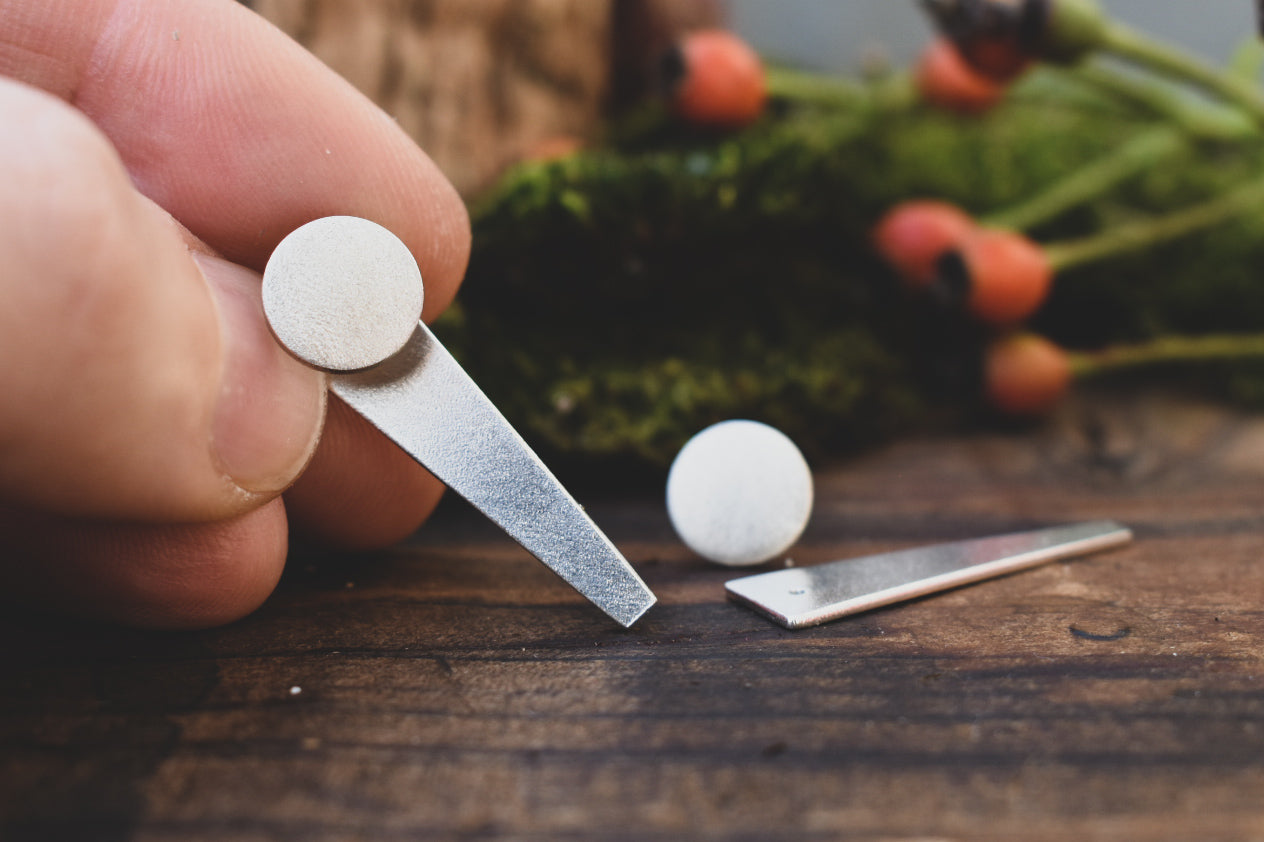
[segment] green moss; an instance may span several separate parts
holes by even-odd
[[[973,402],[972,374],[982,333],[939,310],[907,301],[868,248],[869,227],[892,203],[915,196],[943,196],[980,215],[1014,203],[1156,123],[1135,105],[1115,102],[1064,74],[1042,71],[1021,84],[1005,106],[978,120],[957,119],[910,104],[894,80],[848,84],[835,99],[820,94],[777,100],[761,123],[733,136],[690,132],[650,109],[613,128],[607,144],[558,162],[520,166],[473,209],[474,253],[459,307],[438,329],[487,391],[533,443],[550,453],[590,462],[619,458],[662,467],[687,437],[709,422],[729,417],[755,417],[781,427],[814,455],[845,453],[888,436],[969,415]],[[1177,332],[1257,330],[1264,324],[1264,286],[1253,276],[1264,263],[1264,215],[1153,250],[1067,273],[1035,322],[1040,329],[1072,347],[1086,347]],[[1122,220],[1182,206],[1264,171],[1264,148],[1205,145],[1035,232],[1043,240],[1080,236]],[[1233,386],[1243,396],[1264,392],[1257,374]]]

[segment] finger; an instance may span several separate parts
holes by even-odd
[[[80,0],[73,13],[0,0],[9,36],[0,42],[0,68],[23,73],[75,102],[114,138],[136,183],[219,251],[258,267],[282,235],[306,220],[335,212],[371,217],[400,235],[418,258],[426,285],[425,318],[432,318],[449,301],[463,272],[469,249],[468,220],[459,199],[423,154],[381,112],[269,25],[230,2],[176,0],[156,6],[133,2],[101,4]],[[436,487],[421,468],[360,425],[347,426],[340,413],[330,422],[327,438],[358,441],[356,445],[317,454],[314,478],[294,494],[294,512],[304,524],[347,524],[358,501],[344,491],[376,478],[382,488]],[[377,545],[420,521],[430,506],[424,502],[382,529]],[[365,542],[372,520],[345,527],[361,532],[355,543]],[[46,56],[37,63],[22,61],[32,55]]]
[[[284,494],[294,527],[306,536],[350,548],[373,548],[394,544],[416,530],[438,503],[445,487],[337,397],[330,399],[325,433],[313,459],[298,481]]]
[[[236,620],[256,609],[273,590],[281,574],[286,554],[286,519],[281,501],[276,500],[246,514],[210,524],[149,526],[69,518],[31,510],[0,506],[0,542],[5,546],[6,564],[0,566],[0,590],[6,603],[34,603],[61,612],[133,626],[170,629],[211,627]]]
[[[209,255],[192,255],[180,227],[134,189],[109,143],[81,114],[40,91],[0,78],[0,216],[0,252],[6,259],[0,278],[0,344],[6,361],[0,380],[0,497],[66,514],[173,521],[206,520],[238,513],[275,496],[293,480],[311,454],[324,416],[324,378],[285,355],[267,333],[255,273]]]
[[[228,0],[172,0],[163,3],[87,0],[41,3],[0,0],[0,70],[72,101],[110,136],[138,187],[224,256],[259,270],[283,235],[311,219],[337,213],[371,218],[399,235],[418,259],[426,285],[425,317],[431,319],[449,303],[463,274],[469,250],[469,222],[461,200],[431,162],[389,117],[290,39],[255,14]]]

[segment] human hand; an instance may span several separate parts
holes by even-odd
[[[260,306],[259,273],[279,239],[310,219],[337,214],[366,217],[394,231],[417,256],[426,285],[424,318],[434,318],[452,299],[469,257],[469,222],[462,202],[438,170],[388,116],[264,20],[231,0],[64,0],[42,3],[0,0],[0,351],[0,589],[10,598],[133,625],[195,628],[234,620],[256,608],[274,588],[286,557],[288,526],[344,547],[384,546],[404,537],[423,521],[442,494],[439,483],[344,405],[326,395],[325,377],[289,357],[269,334]]]

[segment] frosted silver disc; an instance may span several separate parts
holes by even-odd
[[[786,551],[800,537],[808,521],[813,501],[813,479],[802,453],[786,435],[767,425],[749,420],[732,420],[713,425],[698,433],[682,448],[670,468],[667,485],[667,504],[671,522],[683,542],[702,557],[731,567],[761,563]]]
[[[394,355],[406,344],[420,320],[424,293],[420,271],[410,251],[393,233],[378,224],[357,217],[335,216],[315,220],[295,230],[280,243],[266,265],[263,280],[263,306],[274,335],[293,355],[317,368],[336,373],[367,369]]]

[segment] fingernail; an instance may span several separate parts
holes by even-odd
[[[222,469],[237,486],[250,493],[262,495],[280,493],[296,479],[309,460],[319,438],[325,412],[326,376],[296,360],[280,347],[267,326],[261,302],[259,275],[221,258],[197,254],[194,258],[208,283],[218,308],[222,348],[222,379],[212,425],[212,449]]]

